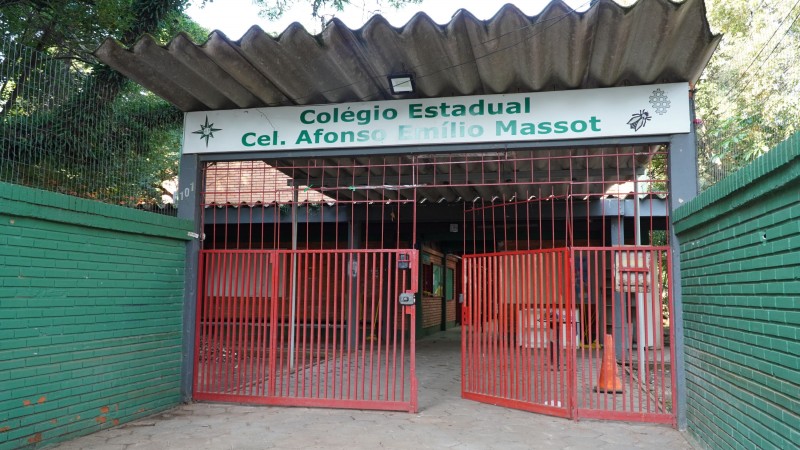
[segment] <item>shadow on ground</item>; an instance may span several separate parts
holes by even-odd
[[[588,421],[578,422],[508,409],[460,399],[460,335],[457,329],[418,340],[417,367],[420,385],[418,414],[383,412],[277,407],[262,407],[207,403],[183,405],[168,412],[74,440],[57,447],[62,450],[93,449],[115,450],[158,449],[375,449],[380,448],[403,449],[604,449],[667,448],[672,450],[692,448],[681,433],[666,426],[659,425]]]

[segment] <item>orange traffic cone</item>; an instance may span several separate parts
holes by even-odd
[[[617,372],[616,359],[614,349],[613,336],[607,333],[604,338],[604,350],[602,364],[597,385],[594,390],[603,393],[623,393],[621,378]]]

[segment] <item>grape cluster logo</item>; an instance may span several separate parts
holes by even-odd
[[[655,89],[649,97],[649,102],[657,115],[664,115],[671,106],[671,102],[665,92],[661,89]],[[632,129],[637,132],[645,126],[645,125],[654,118],[647,109],[641,109],[637,112],[632,114],[627,123],[630,127]]]

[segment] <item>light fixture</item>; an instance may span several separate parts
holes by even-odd
[[[415,90],[414,76],[408,72],[403,74],[397,74],[389,75],[388,78],[390,88],[393,95],[400,95],[413,94]]]

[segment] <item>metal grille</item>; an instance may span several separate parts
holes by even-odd
[[[206,248],[288,248],[293,210],[299,215],[298,245],[302,248],[348,248],[350,239],[359,238],[348,234],[346,223],[361,223],[365,248],[409,248],[417,235],[418,209],[457,204],[469,210],[469,217],[457,217],[483,229],[462,234],[477,240],[464,243],[463,250],[471,253],[504,250],[499,245],[517,245],[516,249],[593,242],[597,245],[611,245],[611,234],[596,231],[623,217],[630,221],[634,215],[643,219],[633,224],[642,240],[652,239],[650,230],[666,230],[664,206],[666,195],[666,146],[631,146],[569,149],[503,151],[497,152],[251,161],[210,163],[206,166],[203,199],[205,214]]]
[[[477,197],[464,206],[464,253],[463,394],[466,398],[559,416],[674,423],[669,317],[672,306],[669,264],[666,147],[656,146],[643,158],[641,149],[625,148],[605,149],[597,154],[569,151],[547,155],[549,168],[537,184],[524,185],[524,191],[510,183],[498,187],[493,197]],[[527,165],[515,160],[513,174]]]
[[[569,252],[565,249],[525,252],[508,252],[465,256],[464,261],[464,281],[465,301],[462,353],[462,394],[467,398],[515,408],[565,417],[571,414],[570,394],[574,384],[574,360],[571,350],[575,348],[575,335],[567,330],[574,329],[570,291]]]
[[[665,328],[672,306],[669,260],[670,252],[669,247],[655,246],[626,246],[614,248],[583,247],[573,249],[574,315],[576,333],[575,360],[575,417],[674,423],[674,373],[671,366],[674,356],[669,329]],[[616,374],[619,390],[611,389],[608,380],[604,386],[601,378],[603,369],[607,378]]]
[[[221,162],[209,164],[205,169],[206,186],[203,195],[206,239],[203,244],[206,249],[257,249],[292,248],[294,235],[297,249],[336,249],[359,248],[372,249],[412,248],[415,231],[415,186],[397,183],[397,174],[390,182],[385,164],[369,160],[364,162],[350,161],[299,160],[295,161],[269,161]],[[412,170],[408,167],[399,167],[399,171]],[[291,227],[294,222],[298,224],[296,231]]]
[[[396,300],[402,292],[415,290],[415,269],[397,270],[400,254],[415,262],[416,251],[346,250],[282,251],[242,250],[204,250],[202,254],[202,274],[196,342],[198,358],[195,374],[194,397],[200,400],[229,401],[263,404],[416,411],[417,406],[414,352],[414,307],[401,307]]]
[[[240,311],[241,295],[208,296],[215,289],[206,284],[200,300],[207,313],[199,326],[199,349],[216,334],[242,336],[245,355],[255,321],[275,331],[256,353],[269,372],[235,377],[236,369],[213,369],[200,359],[199,398],[231,400],[237,388],[255,402],[332,406],[333,394],[341,404],[396,408],[393,388],[386,390],[385,367],[353,362],[346,351],[332,349],[331,342],[351,342],[352,332],[360,338],[356,353],[361,361],[387,355],[388,347],[369,347],[387,337],[370,338],[395,320],[372,320],[396,308],[394,295],[423,286],[420,298],[427,308],[403,307],[404,315],[426,313],[444,317],[446,299],[432,283],[434,270],[415,270],[438,263],[414,259],[409,281],[390,293],[381,287],[396,283],[400,257],[419,258],[425,248],[449,238],[446,253],[464,258],[441,258],[443,264],[464,264],[452,273],[463,273],[464,306],[460,312],[464,333],[464,397],[567,417],[599,417],[668,422],[672,421],[668,339],[664,339],[670,302],[666,243],[668,228],[666,146],[643,146],[507,150],[494,152],[289,159],[208,163],[204,168],[204,259],[204,284],[217,277],[235,285],[244,274],[218,269],[228,263],[220,255],[234,254],[236,260],[271,253],[270,276],[277,277],[265,295],[267,316],[238,316],[215,329],[214,310]],[[655,290],[641,298],[627,294],[630,283],[615,290],[615,269],[624,263],[615,259],[623,249],[646,254],[660,280],[647,285]],[[605,353],[597,347],[608,333],[622,346],[611,358],[625,381],[625,395],[591,394]],[[590,285],[576,286],[577,268],[597,274]],[[411,389],[414,376],[388,384]],[[413,370],[413,341],[405,341],[408,361]],[[660,348],[641,340],[662,335]],[[346,289],[338,296],[327,296],[331,285]],[[248,392],[240,383],[255,378],[259,380]],[[420,326],[409,320],[404,328],[410,332]],[[337,319],[327,311],[351,311]],[[336,378],[331,367],[351,376]],[[292,379],[294,371],[315,371]],[[287,298],[295,298],[295,317],[289,304]],[[353,294],[349,286],[361,286],[361,294]],[[292,286],[290,273],[296,273],[297,283]],[[357,268],[348,278],[344,268]],[[430,316],[420,321],[429,328]]]
[[[70,60],[53,58],[44,53],[3,39],[0,45],[0,181],[8,182],[130,207],[139,207],[169,214],[175,214],[174,208],[163,206],[172,203],[171,197],[176,185],[182,132],[182,114],[175,108],[134,83],[111,75],[103,83],[100,76],[82,73],[79,65]]]
[[[674,372],[670,369],[674,355],[669,344],[671,335],[664,330],[672,305],[670,293],[669,251],[667,247],[627,246],[614,248],[582,248],[490,253],[464,256],[464,288],[465,296],[462,355],[462,393],[465,398],[531,411],[560,416],[674,423]]]
[[[401,293],[417,291],[418,252],[413,247],[414,187],[400,189],[355,187],[353,179],[374,173],[375,169],[352,161],[338,165],[330,162],[299,160],[286,163],[256,161],[211,163],[205,167],[203,196],[205,234],[199,306],[195,397],[199,399],[282,405],[417,411],[417,387],[414,352],[416,308],[398,303]],[[405,230],[399,226],[400,221],[412,225]]]

